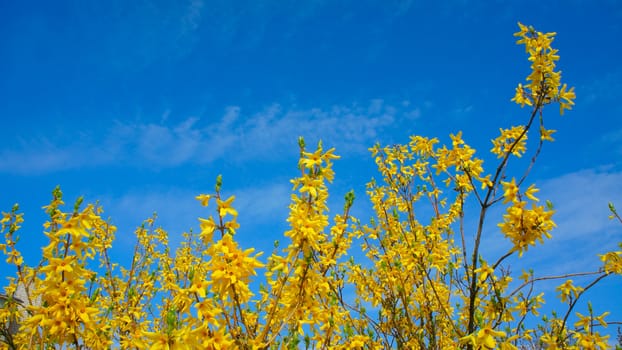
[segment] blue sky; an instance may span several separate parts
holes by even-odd
[[[69,203],[82,194],[89,201],[99,200],[120,229],[117,247],[120,256],[133,243],[131,231],[153,212],[158,211],[161,225],[169,230],[173,241],[181,232],[197,225],[196,217],[205,214],[193,196],[212,190],[216,174],[223,174],[225,194],[235,194],[242,227],[238,236],[243,245],[269,249],[283,232],[290,189],[289,179],[296,175],[297,137],[302,134],[311,146],[320,139],[343,157],[335,166],[337,178],[331,191],[334,208],[341,208],[343,195],[352,187],[357,195],[354,211],[364,221],[370,214],[363,186],[376,173],[367,149],[376,142],[387,144],[408,142],[408,135],[419,134],[448,140],[448,134],[463,130],[465,140],[485,155],[499,128],[518,124],[528,113],[510,102],[516,84],[524,80],[529,68],[523,48],[514,44],[518,20],[542,31],[556,31],[563,80],[577,89],[576,107],[560,118],[556,106],[545,110],[546,125],[558,131],[555,143],[547,145],[530,179],[542,187],[541,197],[550,199],[558,210],[553,240],[534,257],[515,262],[551,273],[596,268],[598,253],[613,249],[622,238],[621,226],[607,220],[607,203],[612,200],[622,209],[622,63],[619,39],[622,35],[622,4],[618,1],[456,1],[436,2],[396,1],[127,1],[115,0],[103,2],[71,1],[4,1],[0,3],[0,158],[0,210],[8,211],[16,201],[27,215],[22,234],[28,261],[34,262],[41,244],[42,206],[48,203],[53,186],[61,185]],[[620,280],[611,279],[603,295],[620,295]],[[492,254],[500,243],[495,237],[486,241]],[[610,304],[617,316],[622,315],[621,305]]]

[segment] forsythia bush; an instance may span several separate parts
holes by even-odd
[[[329,218],[327,184],[333,180],[332,162],[339,157],[320,145],[311,153],[300,138],[300,176],[292,180],[295,193],[291,197],[287,246],[277,248],[265,260],[252,249],[242,249],[234,238],[239,225],[233,197],[222,198],[220,176],[213,193],[196,196],[206,210],[206,218],[199,218],[200,232],[183,233],[184,240],[174,252],[169,247],[167,233],[156,225],[155,218],[148,219],[135,231],[137,240],[129,266],[122,266],[109,259],[116,228],[102,217],[102,208],[78,200],[70,211],[64,211],[61,191],[57,188],[45,212],[50,215],[44,231],[47,241],[39,266],[26,266],[16,244],[22,215],[16,206],[0,219],[5,239],[0,248],[17,271],[4,290],[6,297],[0,312],[2,348],[17,349],[274,349],[319,348],[352,349],[430,349],[607,348],[612,338],[601,334],[607,313],[579,315],[572,311],[584,292],[609,275],[622,273],[622,249],[602,255],[602,268],[593,274],[593,281],[581,287],[565,276],[556,291],[565,308],[541,319],[537,315],[545,301],[537,289],[537,282],[548,278],[531,272],[511,274],[506,259],[529,253],[529,248],[551,237],[554,210],[548,201],[542,204],[536,196],[538,189],[526,179],[544,143],[553,140],[544,123],[543,108],[558,103],[561,113],[572,107],[575,96],[556,70],[557,51],[550,46],[556,33],[542,33],[519,23],[518,43],[525,46],[532,69],[524,84],[518,84],[513,101],[530,110],[524,123],[504,129],[491,142],[498,163],[487,169],[459,132],[451,137],[451,144],[441,146],[438,139],[413,136],[408,144],[370,148],[382,178],[370,182],[366,190],[376,214],[364,223],[349,215],[355,194],[347,193],[342,214]],[[480,252],[483,236],[494,236],[511,242],[511,248],[499,256],[485,256]],[[484,229],[487,216],[494,205],[506,209],[497,230]],[[531,162],[517,162],[512,169],[525,165],[513,175],[507,166],[515,158],[527,155],[529,143]],[[465,214],[476,215],[475,229],[465,228]],[[612,217],[620,219],[612,205]],[[360,245],[364,254],[353,252]]]

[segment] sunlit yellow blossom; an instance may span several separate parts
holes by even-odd
[[[569,89],[568,89],[566,84],[564,84],[559,92],[560,108],[560,114],[564,115],[564,110],[566,109],[570,110],[574,104],[574,100],[576,96],[574,92],[574,86]]]
[[[321,165],[323,160],[322,157],[322,150],[323,149],[319,148],[314,152],[312,153],[304,152],[301,161],[300,161],[303,166],[310,169]]]
[[[68,272],[72,272],[73,270],[72,266],[71,266],[74,261],[71,257],[67,257],[69,258],[50,258],[49,261],[49,266],[45,267],[43,271],[50,271],[56,273]]]
[[[228,213],[234,217],[238,215],[237,211],[232,207],[232,202],[235,200],[235,196],[230,197],[224,201],[217,199],[218,210],[221,217],[225,217]]]
[[[516,95],[511,99],[522,107],[525,105],[532,106],[533,104],[531,100],[531,96],[528,95],[523,88],[522,84],[519,84],[517,88],[516,89]]]
[[[192,283],[190,287],[189,289],[188,287],[188,292],[193,293],[197,293],[199,297],[205,298],[206,294],[206,290],[207,288],[210,284],[210,282],[205,280],[200,277],[202,276],[195,276],[195,278]]]
[[[87,232],[80,222],[76,216],[63,224],[59,231],[58,230],[58,234],[69,234],[73,235],[77,238],[82,237],[89,237]]]
[[[555,130],[549,129],[545,129],[542,125],[540,128],[540,130],[541,140],[546,141],[554,141],[554,139],[551,135],[557,131]]]
[[[211,241],[216,227],[216,225],[212,217],[211,216],[207,219],[199,218],[201,232],[200,235],[203,241],[207,243]]]
[[[529,199],[533,201],[539,201],[539,199],[533,195],[535,194],[533,193],[539,192],[539,189],[535,187],[536,186],[532,184],[525,190],[524,195]]]
[[[199,201],[200,201],[201,205],[205,207],[207,207],[212,196],[207,194],[201,194],[195,197],[195,199]]]
[[[467,343],[472,345],[476,349],[494,349],[497,344],[495,338],[501,337],[505,337],[505,333],[500,331],[496,331],[490,327],[485,327],[477,332],[476,334],[472,334],[464,337],[460,339],[462,343]]]
[[[519,190],[517,186],[514,178],[509,182],[501,182],[503,186],[504,190],[503,198],[503,203],[513,202],[517,201],[518,197],[517,198],[518,192]]]
[[[476,273],[479,273],[479,282],[482,283],[487,279],[489,275],[491,275],[494,271],[492,267],[486,264],[475,270]]]
[[[568,280],[556,288],[556,290],[560,292],[560,298],[562,302],[565,302],[569,301],[569,298],[576,299],[578,296],[583,290],[583,288],[574,285],[572,280]]]

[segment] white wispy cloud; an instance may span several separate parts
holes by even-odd
[[[181,31],[182,35],[190,32],[191,33],[197,30],[199,26],[201,21],[204,4],[204,0],[191,0],[187,3],[185,11],[181,17]]]
[[[292,186],[288,181],[282,181],[264,185],[239,189],[233,192],[236,196],[235,205],[238,211],[241,224],[249,224],[247,225],[259,224],[263,225],[274,221],[278,221],[284,223],[287,216]]]
[[[0,150],[0,172],[20,174],[33,174],[50,172],[78,168],[88,166],[95,166],[112,163],[116,155],[119,151],[114,144],[107,148],[105,144],[98,145],[89,140],[79,139],[67,145],[58,144],[51,140],[46,138],[41,138],[21,142],[13,148],[7,148]]]
[[[195,127],[198,118],[189,118],[179,124],[171,126],[160,124],[124,124],[120,123],[110,130],[105,142],[109,144],[116,144],[120,159],[126,157],[145,162],[152,165],[165,167],[178,165],[193,158],[201,144],[202,140],[201,130]]]
[[[519,286],[522,282],[516,278],[524,270],[534,272],[535,277],[550,277],[555,276],[560,278],[536,282],[534,289],[534,295],[544,291],[546,303],[540,313],[548,314],[553,310],[567,310],[567,305],[560,303],[557,297],[559,293],[555,288],[571,277],[566,274],[581,272],[596,272],[602,264],[598,256],[612,250],[619,250],[617,244],[622,241],[622,225],[616,221],[609,220],[608,201],[618,203],[618,207],[622,206],[622,170],[604,169],[586,169],[535,182],[540,191],[536,195],[541,201],[541,205],[547,199],[553,203],[556,212],[552,218],[558,226],[552,231],[552,238],[529,248],[520,258],[515,254],[502,263],[503,270],[509,270],[515,278],[510,286],[510,290]],[[511,244],[502,234],[497,225],[503,214],[503,205],[497,205],[490,208],[479,253],[491,264],[511,249]],[[588,300],[599,301],[596,305],[599,309],[613,311],[610,320],[616,320],[621,318],[614,296],[619,294],[619,279],[614,275],[602,281],[582,297],[575,310],[583,313]],[[477,210],[467,213],[466,236],[468,240],[472,240],[477,226]],[[573,277],[574,285],[585,286],[594,280],[594,275],[581,277]]]
[[[190,117],[176,124],[170,122],[171,117],[163,117],[160,122],[137,123],[117,122],[102,134],[83,134],[77,139],[71,134],[65,136],[70,140],[62,144],[43,139],[24,142],[16,148],[0,149],[0,156],[4,160],[0,165],[0,172],[22,174],[43,173],[69,169],[115,164],[164,168],[188,164],[206,164],[226,157],[228,161],[263,160],[277,160],[297,155],[296,138],[303,135],[311,148],[321,139],[327,147],[336,147],[340,154],[367,152],[367,148],[377,141],[383,141],[384,132],[404,121],[410,122],[421,115],[421,109],[408,103],[393,105],[379,99],[375,99],[366,104],[336,105],[326,108],[298,108],[274,104],[258,112],[248,114],[238,106],[227,107],[221,117],[209,123],[208,118]]]
[[[533,262],[545,266],[552,273],[561,273],[575,270],[598,269],[600,262],[597,255],[616,249],[618,243],[622,241],[622,226],[618,223],[608,219],[609,214],[608,207],[609,202],[622,203],[622,171],[604,171],[593,169],[588,169],[564,175],[542,183],[542,198],[550,198],[554,205],[556,212],[554,216],[557,227],[553,232],[553,238],[537,250]]]
[[[559,240],[573,240],[579,237],[592,237],[599,234],[603,236],[610,234],[608,230],[612,225],[608,218],[607,202],[622,201],[622,172],[592,169],[588,169],[571,173],[546,181],[542,183],[542,196],[551,197],[556,209],[555,219],[559,222],[557,235]]]
[[[535,183],[542,190],[536,195],[543,201],[547,199],[553,203],[555,211],[553,218],[557,226],[552,232],[552,238],[529,248],[522,258],[515,257],[508,261],[513,271],[534,268],[538,275],[556,275],[572,272],[597,270],[600,263],[597,255],[617,249],[617,245],[622,239],[622,225],[608,219],[608,202],[620,203],[618,207],[622,205],[622,172],[610,170],[587,169],[570,173]],[[489,215],[490,222],[486,227],[487,236],[484,241],[484,250],[489,259],[503,255],[512,246],[503,237],[496,225],[502,214],[498,208]]]

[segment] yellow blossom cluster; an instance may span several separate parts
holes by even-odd
[[[563,114],[565,109],[570,109],[574,104],[575,95],[574,88],[568,88],[566,84],[561,85],[561,72],[555,70],[556,66],[555,62],[559,60],[558,51],[551,46],[556,34],[555,32],[546,33],[538,32],[532,27],[519,23],[520,31],[513,35],[519,37],[518,44],[524,44],[531,63],[531,71],[527,78],[527,83],[524,87],[521,83],[517,86],[515,96],[512,100],[521,105],[535,106],[549,103],[552,101],[558,101],[560,105],[560,114]]]
[[[504,190],[504,202],[510,202],[503,217],[503,221],[498,224],[504,236],[508,237],[513,244],[513,251],[517,251],[520,257],[529,247],[537,242],[544,243],[544,238],[551,238],[550,231],[556,226],[552,219],[553,211],[537,205],[534,203],[539,200],[532,194],[538,190],[533,184],[522,194],[532,202],[531,208],[527,208],[528,202],[520,199],[521,197],[514,178],[511,182],[502,182]]]

